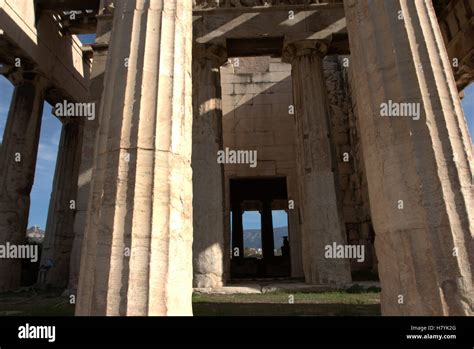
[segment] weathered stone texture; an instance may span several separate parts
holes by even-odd
[[[256,150],[258,158],[257,167],[253,168],[246,164],[228,164],[224,166],[226,183],[232,177],[252,177],[281,176],[287,178],[289,200],[296,201],[295,209],[288,209],[291,253],[291,274],[294,278],[303,276],[301,250],[301,228],[299,222],[298,209],[299,203],[298,180],[296,172],[295,153],[296,136],[294,123],[291,76],[291,65],[283,63],[280,58],[261,57],[242,57],[230,59],[228,64],[221,68],[223,93],[222,101],[224,114],[223,118],[224,146],[236,150]],[[230,211],[229,202],[226,202],[226,212]],[[226,226],[227,231],[230,236],[230,227]],[[225,194],[229,197],[228,187]]]
[[[194,110],[192,144],[193,190],[193,229],[194,233],[193,246],[193,287],[206,288],[222,287],[224,280],[224,208],[223,165],[217,163],[217,151],[222,148],[222,113],[220,83],[220,67],[227,59],[225,48],[218,46],[200,46],[196,45],[193,49],[193,102]]]
[[[336,165],[331,139],[330,115],[323,69],[323,58],[327,51],[326,44],[316,41],[302,41],[285,47],[284,58],[292,64],[293,91],[296,111],[297,167],[302,199],[303,243],[303,262],[306,282],[320,284],[342,284],[350,281],[350,272],[348,260],[343,259],[333,259],[325,258],[325,246],[335,243],[341,245],[346,242],[345,229],[337,199],[334,169]]]
[[[342,3],[342,0],[278,0],[193,0],[193,3],[196,9],[205,8],[212,8],[216,7],[231,8],[254,7],[260,7],[294,5],[326,4]]]
[[[85,120],[83,127],[81,158],[81,162],[79,170],[75,220],[74,221],[74,237],[70,260],[69,279],[68,287],[69,293],[76,294],[79,280],[81,254],[88,211],[88,201],[91,190],[92,176],[92,170],[94,163],[94,159],[96,140],[98,133],[99,120],[101,116],[99,112],[104,85],[104,78],[112,28],[113,20],[113,0],[101,0],[100,8],[97,25],[96,38],[93,48],[93,61],[91,73],[90,88],[91,103],[95,103],[96,114],[94,119],[90,120]]]
[[[63,125],[58,150],[58,154],[49,209],[41,258],[41,266],[50,266],[44,275],[40,274],[40,282],[48,286],[66,288],[69,281],[69,271],[71,254],[74,237],[74,222],[76,210],[77,183],[81,158],[81,146],[83,138],[83,120],[68,120]]]
[[[19,85],[15,87],[5,128],[3,141],[0,148],[0,203],[0,244],[21,245],[25,243],[30,203],[30,193],[33,185],[39,140],[46,82],[41,76],[29,75],[23,78]],[[20,287],[21,273],[21,259],[9,259],[1,258],[0,263],[0,292],[14,290]]]
[[[442,9],[438,15],[438,19],[440,27],[454,74],[456,80],[457,86],[460,91],[470,84],[474,79],[474,1],[471,0],[467,1],[451,1],[449,5]]]
[[[357,104],[374,228],[376,232],[375,242],[382,286],[382,313],[388,315],[473,315],[473,282],[474,248],[473,229],[472,148],[451,68],[431,2],[401,0],[386,2],[375,2],[364,0],[348,0],[345,5],[352,54],[351,65],[357,97]],[[381,104],[388,101],[418,103],[421,111],[419,121],[409,117],[381,117]]]
[[[192,33],[191,2],[178,0],[160,3],[125,0],[117,3],[114,18],[114,29],[109,53],[101,111],[101,121],[94,168],[91,201],[83,249],[76,311],[77,315],[191,315],[192,269],[192,180],[191,157],[192,117],[192,83],[191,79]]]
[[[352,102],[348,71],[349,56],[327,56],[324,61],[324,75],[326,80],[332,136],[331,141],[334,148],[334,159],[337,164],[335,168],[336,180],[336,192],[338,200],[339,209],[342,214],[343,221],[346,231],[348,245],[365,245],[365,258],[363,262],[351,258],[351,272],[360,270],[369,271],[377,265],[373,266],[373,230],[371,229],[370,212],[367,183],[363,163],[362,149],[358,135],[357,121]]]

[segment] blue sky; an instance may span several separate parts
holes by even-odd
[[[28,226],[37,225],[44,229],[45,227],[54,174],[61,129],[61,124],[59,120],[51,114],[52,107],[47,103],[45,103],[43,113],[42,123],[37,163],[34,183],[31,194],[31,200],[29,222]],[[0,75],[0,134],[2,141],[6,121],[13,89],[13,87],[7,79]]]
[[[465,92],[465,96],[462,101],[462,104],[467,121],[470,132],[471,137],[471,141],[473,141],[474,129],[474,83],[472,83],[463,91]]]
[[[35,179],[31,195],[31,202],[29,222],[29,226],[37,225],[44,229],[46,225],[46,221],[53,180],[55,166],[61,129],[61,124],[51,113],[51,106],[45,103],[43,115],[39,149]],[[3,139],[3,134],[9,108],[13,87],[8,80],[0,75],[0,140]],[[474,134],[474,83],[465,89],[465,96],[462,102],[471,135]],[[247,212],[245,218],[245,229],[260,229],[260,215],[256,212]],[[274,213],[274,227],[286,226],[287,218],[284,212]],[[94,39],[93,35],[81,36],[82,41],[90,42]]]
[[[259,212],[255,211],[246,211],[243,215],[243,224],[244,230],[249,229],[261,229],[261,217]],[[287,215],[285,211],[273,211],[272,214],[273,220],[273,224],[274,228],[283,227],[288,225],[287,219]]]
[[[78,35],[78,37],[84,45],[85,44],[89,44],[94,42],[95,40],[96,35],[94,34],[80,34],[82,35]]]

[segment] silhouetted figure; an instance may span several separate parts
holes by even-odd
[[[283,246],[281,248],[283,258],[284,257],[289,257],[290,253],[290,247],[289,243],[288,238],[286,235],[284,238],[283,236]]]

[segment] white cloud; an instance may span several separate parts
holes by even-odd
[[[43,162],[41,161],[52,163],[56,162],[57,154],[57,145],[56,147],[53,145],[44,143],[40,143],[39,145],[38,156],[38,162]]]

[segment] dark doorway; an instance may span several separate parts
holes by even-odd
[[[280,214],[282,210],[274,209],[277,203],[287,202],[288,198],[286,178],[281,176],[276,178],[256,178],[230,179],[231,223],[231,240],[232,244],[231,263],[231,278],[265,278],[290,277],[290,264],[291,256],[289,248],[288,233],[282,232],[280,226],[278,231],[283,237],[275,241],[274,216]]]

